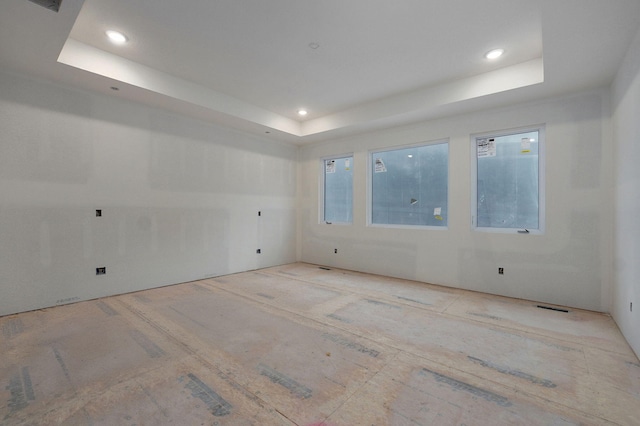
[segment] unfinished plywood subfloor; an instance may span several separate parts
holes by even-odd
[[[467,425],[640,425],[640,364],[609,316],[570,308],[568,312],[539,309],[536,303],[394,279],[303,264],[293,264],[0,318],[0,424],[157,425]]]

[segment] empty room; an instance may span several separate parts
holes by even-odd
[[[440,425],[640,425],[640,47],[640,2],[636,0],[345,1],[259,0],[2,0],[0,11],[0,425],[237,425],[327,426]]]

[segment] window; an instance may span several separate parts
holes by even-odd
[[[346,156],[344,157],[324,159],[323,164],[324,185],[323,209],[322,216],[325,223],[352,223],[353,199],[353,156]]]
[[[446,227],[448,215],[448,142],[437,142],[430,144],[376,152],[371,153],[371,203],[370,224]]]
[[[473,223],[477,229],[516,231],[520,233],[541,233],[543,229],[543,213],[544,209],[543,160],[544,129],[541,127],[472,137],[473,167],[475,185],[473,195],[472,207]]]

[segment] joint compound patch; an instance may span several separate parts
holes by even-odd
[[[546,379],[542,379],[526,373],[516,370],[511,369],[505,366],[500,366],[474,357],[468,356],[468,359],[484,367],[489,368],[503,374],[514,376],[548,388],[554,388],[558,386],[551,381]]]
[[[191,380],[184,386],[191,391],[193,397],[197,398],[207,405],[208,408],[214,416],[219,417],[229,415],[233,407],[230,404],[192,373],[190,373],[186,376]]]
[[[274,383],[286,388],[293,394],[301,398],[306,399],[312,397],[312,390],[270,367],[263,364],[259,364],[258,369],[261,375],[265,376],[270,379]]]
[[[379,355],[379,351],[368,348],[358,343],[352,341],[341,336],[328,333],[323,333],[322,337],[333,342],[348,348],[367,355],[374,358]]]
[[[424,368],[419,372],[422,374],[431,374],[437,382],[448,385],[455,391],[463,391],[486,400],[486,401],[493,402],[503,407],[507,407],[512,406],[512,403],[506,398],[490,391],[485,390],[472,385]]]

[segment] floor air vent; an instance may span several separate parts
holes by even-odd
[[[30,1],[41,6],[53,11],[58,12],[61,4],[62,0],[28,0]]]
[[[547,306],[541,305],[537,305],[537,308],[545,309],[550,310],[567,313],[569,312],[568,310],[554,307]]]
[[[326,270],[332,270],[330,268],[324,267],[319,267],[319,269]]]

